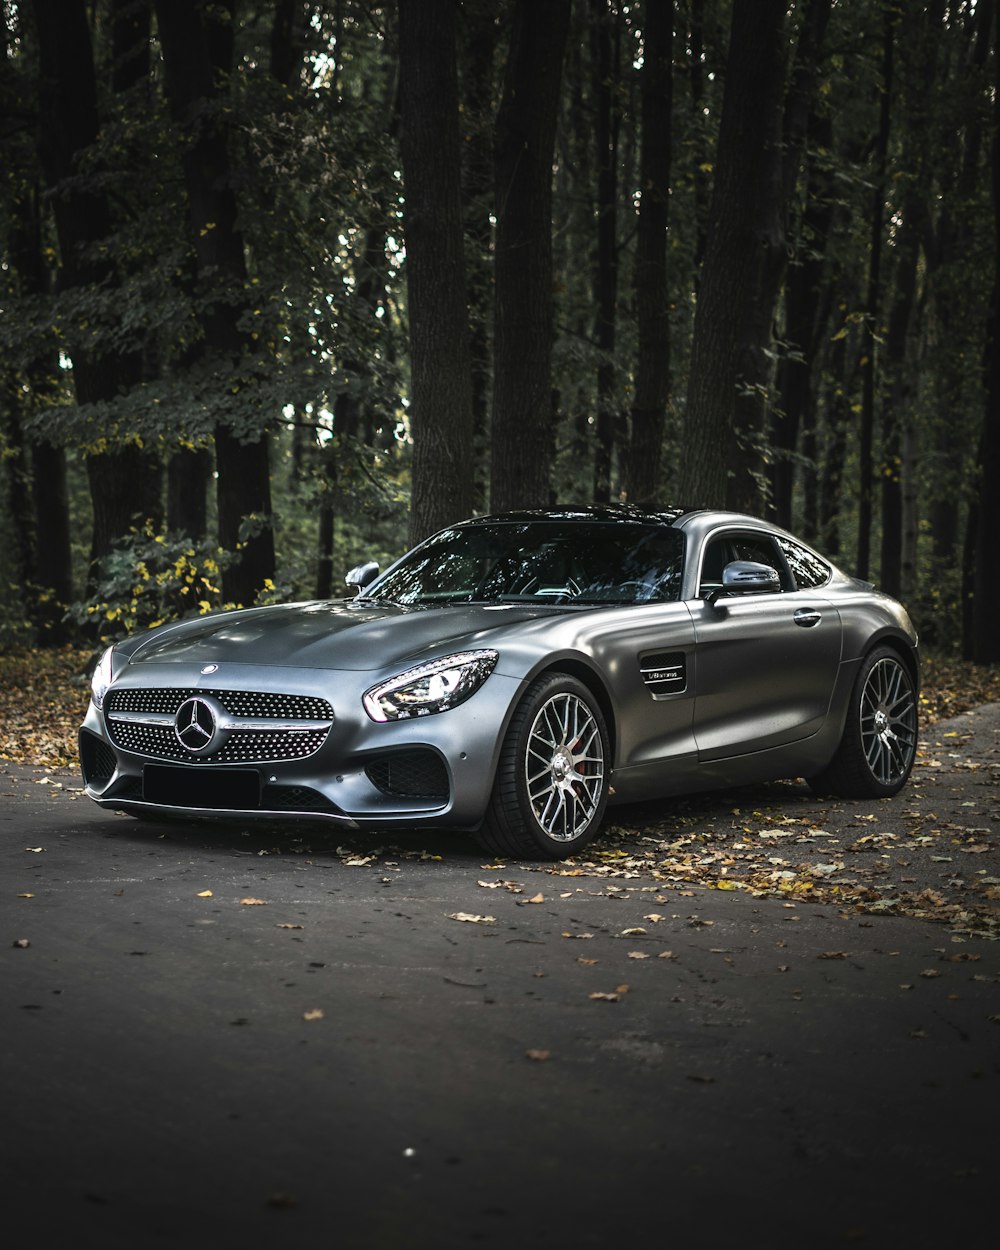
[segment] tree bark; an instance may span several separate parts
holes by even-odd
[[[404,178],[406,258],[411,374],[410,421],[414,447],[409,541],[414,543],[471,513],[474,496],[472,466],[472,379],[466,296],[455,36],[455,0],[399,0],[401,148]]]
[[[490,3],[464,7],[459,45],[462,134],[462,185],[467,245],[467,284],[472,380],[472,408],[475,488],[474,507],[479,512],[485,507],[488,494],[488,462],[491,385],[491,330],[493,315],[493,223],[494,177],[492,151],[497,25],[494,6]]]
[[[873,480],[876,362],[880,312],[883,218],[894,69],[894,13],[887,4],[884,15],[880,115],[875,154],[875,184],[871,210],[866,335],[862,358],[862,390],[858,477],[858,537],[856,567],[857,576],[868,579],[871,560],[871,533],[873,517]]]
[[[785,66],[784,0],[738,0],[734,8],[709,228],[695,319],[688,387],[681,497],[692,506],[724,506],[760,500],[756,477],[759,449],[754,440],[760,419],[760,395],[755,391],[764,321],[771,322],[765,294],[765,276],[784,240],[780,217],[782,186],[780,128]],[[753,415],[741,415],[740,447],[736,448],[738,391],[744,387],[743,404]]]
[[[641,73],[641,96],[640,201],[637,228],[634,286],[638,340],[634,401],[631,412],[631,433],[625,481],[628,501],[643,506],[655,506],[659,496],[661,459],[671,387],[670,305],[667,258],[669,194],[672,156],[671,134],[673,98],[672,56],[674,0],[646,0],[643,11],[643,65]]]
[[[167,95],[173,118],[186,137],[183,165],[189,209],[189,225],[196,259],[198,295],[206,352],[214,359],[220,398],[238,387],[253,346],[238,324],[247,282],[243,240],[237,225],[237,204],[232,182],[223,110],[218,107],[221,85],[232,64],[232,13],[223,5],[205,11],[195,0],[156,0],[157,22],[163,56]],[[223,593],[228,602],[251,604],[275,568],[270,489],[268,436],[265,429],[240,428],[221,422],[215,434],[219,544],[235,557],[223,573]]]
[[[991,186],[994,234],[994,280],[987,327],[984,358],[986,394],[978,461],[980,478],[977,504],[973,511],[973,558],[970,656],[978,664],[1000,663],[1000,579],[997,575],[996,553],[1000,544],[1000,361],[1000,75],[998,71],[994,94],[994,124],[991,157]],[[1000,67],[1000,25],[998,21],[994,35],[994,68]]]
[[[548,505],[554,445],[551,368],[553,327],[551,182],[553,155],[563,60],[569,23],[569,0],[515,0],[511,38],[502,98],[496,124],[495,159],[496,217],[494,390],[491,467],[491,503],[494,510]]]
[[[618,32],[613,30],[614,17],[607,0],[590,0],[589,8],[594,95],[597,113],[595,125],[597,185],[597,241],[593,288],[595,309],[594,338],[598,354],[596,386],[597,412],[593,496],[595,502],[609,502],[612,494],[612,475],[616,447],[620,440],[619,406],[615,394],[615,349],[618,271],[617,244],[617,195],[618,125],[615,99],[618,70]]]
[[[53,206],[60,251],[59,287],[64,288],[106,283],[115,279],[109,262],[94,258],[95,247],[110,235],[112,214],[102,189],[94,180],[79,176],[79,156],[98,140],[97,90],[89,27],[83,0],[33,0],[39,46],[40,124],[39,150]],[[109,552],[113,543],[149,512],[150,493],[146,459],[138,446],[131,444],[99,454],[88,454],[86,460],[93,510],[90,576],[95,574],[97,561]],[[141,359],[138,352],[103,353],[100,344],[77,341],[71,345],[74,387],[79,404],[113,400],[141,379]]]

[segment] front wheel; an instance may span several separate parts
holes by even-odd
[[[598,832],[608,799],[609,739],[603,715],[593,696],[582,683],[567,674],[554,673],[537,679],[516,710],[503,745],[490,803],[478,839],[493,854],[562,860],[588,844]]]
[[[878,647],[867,657],[860,671],[852,694],[843,736],[835,756],[823,773],[809,780],[812,788],[820,793],[831,793],[844,798],[873,798],[890,797],[898,793],[907,781],[915,758],[917,738],[917,702],[915,685],[909,669],[896,652],[889,647]]]

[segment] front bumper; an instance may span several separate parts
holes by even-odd
[[[481,822],[488,803],[506,725],[522,683],[495,673],[466,703],[439,714],[382,724],[373,723],[363,711],[360,697],[367,674],[332,675],[312,670],[255,667],[253,671],[213,678],[209,701],[234,703],[248,691],[326,697],[333,709],[332,724],[316,750],[292,758],[254,758],[255,745],[236,751],[231,745],[214,754],[192,756],[174,740],[172,725],[162,729],[163,749],[137,739],[108,720],[108,700],[102,712],[91,704],[78,736],[85,793],[102,807],[138,815],[205,819],[332,822],[352,828],[436,825],[474,830]],[[140,682],[128,669],[114,688],[141,702],[144,691],[175,692],[178,698],[209,683],[178,665],[143,666]]]

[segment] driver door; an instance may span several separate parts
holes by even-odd
[[[701,593],[716,585],[727,562],[748,559],[778,569],[782,591],[721,597],[713,604],[702,600],[690,602],[695,630],[696,688],[694,707],[694,735],[700,761],[717,760],[783,746],[806,738],[820,730],[828,711],[841,657],[841,624],[839,614],[830,602],[811,590],[797,591],[775,541],[767,534],[734,532],[712,537],[703,554]]]

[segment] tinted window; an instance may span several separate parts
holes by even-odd
[[[790,540],[778,538],[778,543],[799,589],[811,589],[824,585],[829,580],[831,572],[830,567],[817,556]]]
[[[375,582],[364,598],[404,603],[530,601],[597,603],[632,603],[675,600],[679,597],[683,552],[682,534],[668,526],[621,523],[596,524],[532,521],[483,524],[445,530],[405,557],[401,563]]]

